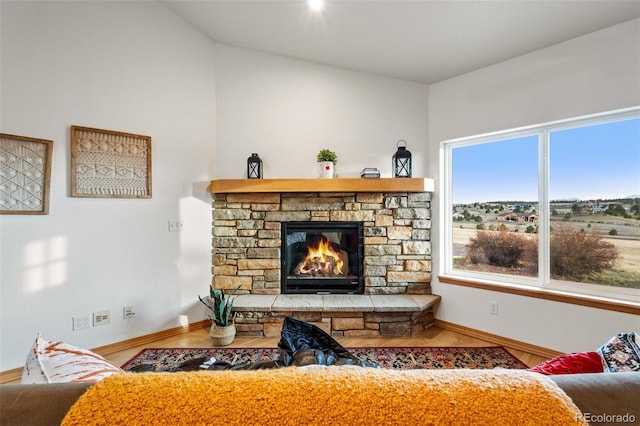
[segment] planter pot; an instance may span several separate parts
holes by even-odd
[[[210,337],[214,346],[225,346],[229,345],[234,341],[236,333],[235,323],[224,327],[218,326],[214,323],[213,323],[210,330]]]
[[[319,162],[319,177],[322,178],[333,178],[334,176],[334,162],[325,161],[323,162]]]

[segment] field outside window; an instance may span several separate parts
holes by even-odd
[[[443,164],[445,188],[444,274],[482,279],[494,282],[529,286],[629,301],[640,301],[640,108],[630,110],[451,141],[443,143]]]

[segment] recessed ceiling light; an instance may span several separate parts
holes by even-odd
[[[307,3],[310,9],[314,11],[319,11],[323,9],[325,4],[325,0],[307,0]]]

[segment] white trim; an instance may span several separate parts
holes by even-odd
[[[547,277],[550,277],[550,206],[548,193],[549,181],[549,160],[550,156],[549,137],[549,130],[544,130],[540,133],[539,142],[539,149],[538,202],[538,259],[543,259],[544,261],[538,263],[538,285],[543,288]]]

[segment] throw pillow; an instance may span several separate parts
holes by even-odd
[[[101,356],[91,351],[61,342],[52,342],[44,339],[38,334],[27,358],[21,380],[21,384],[75,382],[96,382],[114,374],[123,373],[122,369],[106,360]]]
[[[573,353],[559,356],[538,365],[529,369],[531,371],[547,375],[571,374],[582,373],[599,373],[603,372],[603,364],[601,356],[598,352],[583,352],[579,353]]]
[[[630,332],[626,333],[620,333],[613,337],[606,343],[597,350],[602,357],[605,365],[605,371],[610,372],[633,371],[640,371],[640,348],[636,340],[636,336],[635,332]]]

